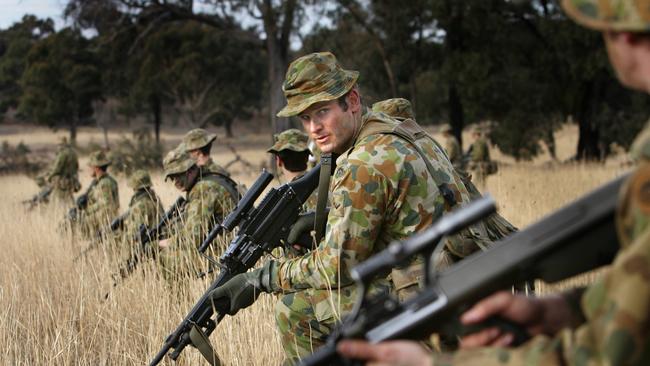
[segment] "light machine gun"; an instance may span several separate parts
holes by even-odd
[[[327,343],[301,362],[301,366],[330,365],[339,365],[351,362],[341,358],[336,352],[337,343],[343,339],[364,339],[372,343],[395,339],[420,340],[435,332],[443,334],[459,334],[463,333],[458,317],[464,309],[496,291],[508,288],[516,283],[538,279],[548,282],[556,282],[612,262],[618,250],[618,242],[614,218],[618,192],[626,176],[613,181],[570,204],[523,230],[496,243],[486,251],[476,253],[441,272],[428,272],[427,284],[421,293],[401,304],[391,297],[367,298],[365,291],[366,285],[377,273],[402,261],[405,254],[421,252],[436,245],[439,239],[438,235],[434,235],[445,220],[456,214],[444,217],[431,228],[420,235],[400,243],[391,244],[388,249],[356,267],[351,271],[360,289],[360,297],[352,313],[328,339]],[[487,323],[508,328],[522,341],[527,337],[524,330],[517,325],[499,318],[493,318]]]
[[[151,366],[158,365],[170,350],[170,358],[176,360],[188,345],[196,345],[201,341],[205,342],[226,314],[217,314],[216,319],[212,319],[214,310],[210,294],[213,290],[221,286],[237,274],[243,273],[252,268],[264,253],[269,253],[275,248],[283,245],[291,227],[297,219],[302,205],[318,185],[320,169],[320,165],[312,169],[299,179],[270,190],[257,207],[252,207],[254,192],[263,190],[256,187],[258,182],[265,186],[263,182],[270,179],[265,177],[265,171],[249,192],[242,199],[236,210],[221,224],[225,228],[232,226],[228,222],[238,221],[239,231],[219,260],[220,273],[175,330],[167,338],[161,349],[150,362]],[[205,250],[212,239],[218,235],[215,231],[224,231],[216,227],[201,246]],[[230,217],[238,211],[241,216],[238,220]],[[211,356],[202,351],[206,358]],[[216,364],[214,357],[210,363]],[[242,209],[238,210],[241,203]],[[244,208],[249,205],[249,210]]]

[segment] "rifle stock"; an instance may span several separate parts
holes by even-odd
[[[158,365],[169,352],[171,359],[176,360],[187,346],[193,344],[190,333],[193,328],[202,333],[207,339],[225,314],[217,314],[216,319],[212,319],[214,309],[210,296],[210,292],[224,284],[234,276],[244,272],[253,267],[261,256],[282,245],[292,224],[296,221],[302,205],[308,198],[318,184],[320,166],[316,166],[301,178],[270,190],[257,207],[242,211],[242,216],[239,220],[239,231],[219,260],[220,272],[217,277],[179,325],[167,338],[161,349],[150,362],[151,366]],[[261,177],[258,182],[266,181]],[[252,208],[253,199],[250,203]]]
[[[340,340],[348,338],[365,339],[372,343],[395,339],[421,339],[435,332],[446,334],[458,334],[461,327],[457,319],[462,310],[494,292],[524,281],[539,279],[549,282],[556,282],[612,262],[618,250],[618,241],[614,218],[618,192],[627,175],[611,182],[544,218],[531,226],[500,241],[484,252],[476,253],[439,273],[429,273],[429,283],[422,292],[410,300],[400,304],[392,298],[363,299],[356,312],[344,320],[325,345],[300,363],[304,366],[339,364],[345,362],[336,354],[336,346]],[[363,264],[352,271],[357,273]],[[366,278],[358,274],[360,280]]]

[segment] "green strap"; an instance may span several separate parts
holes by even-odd
[[[327,219],[326,209],[329,190],[329,184],[332,171],[332,161],[333,157],[331,153],[323,154],[322,153],[320,161],[321,165],[319,179],[316,210],[314,222],[314,226],[316,243],[320,242],[324,236],[326,217]]]
[[[217,354],[214,350],[208,338],[200,329],[196,324],[193,324],[189,334],[192,343],[194,347],[196,347],[209,364],[213,366],[220,366],[221,362]]]

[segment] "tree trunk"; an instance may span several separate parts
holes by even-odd
[[[232,120],[228,119],[229,120],[224,121],[224,126],[227,138],[231,138],[233,137],[232,126]]]
[[[70,142],[72,146],[76,146],[77,145],[76,141],[77,137],[77,122],[76,118],[72,118],[69,127],[70,138]]]
[[[455,84],[451,81],[448,86],[448,101],[449,119],[453,134],[458,140],[460,146],[462,151],[463,142],[462,137],[462,133],[464,126],[464,113],[462,103],[457,91]]]
[[[152,110],[154,127],[156,145],[160,145],[160,128],[162,121],[162,107],[160,99],[156,94],[151,97],[151,106]]]
[[[589,160],[601,160],[603,153],[600,143],[600,138],[598,128],[592,123],[594,108],[598,103],[598,85],[597,81],[591,80],[584,82],[582,86],[575,116],[579,127],[579,136],[576,154],[576,159],[584,161]]]

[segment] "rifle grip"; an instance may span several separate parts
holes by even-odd
[[[502,333],[509,333],[513,335],[513,340],[510,346],[515,347],[522,345],[532,338],[529,332],[521,325],[512,321],[499,316],[494,316],[479,324],[466,326],[462,326],[462,336],[477,332],[487,328],[498,327]]]

